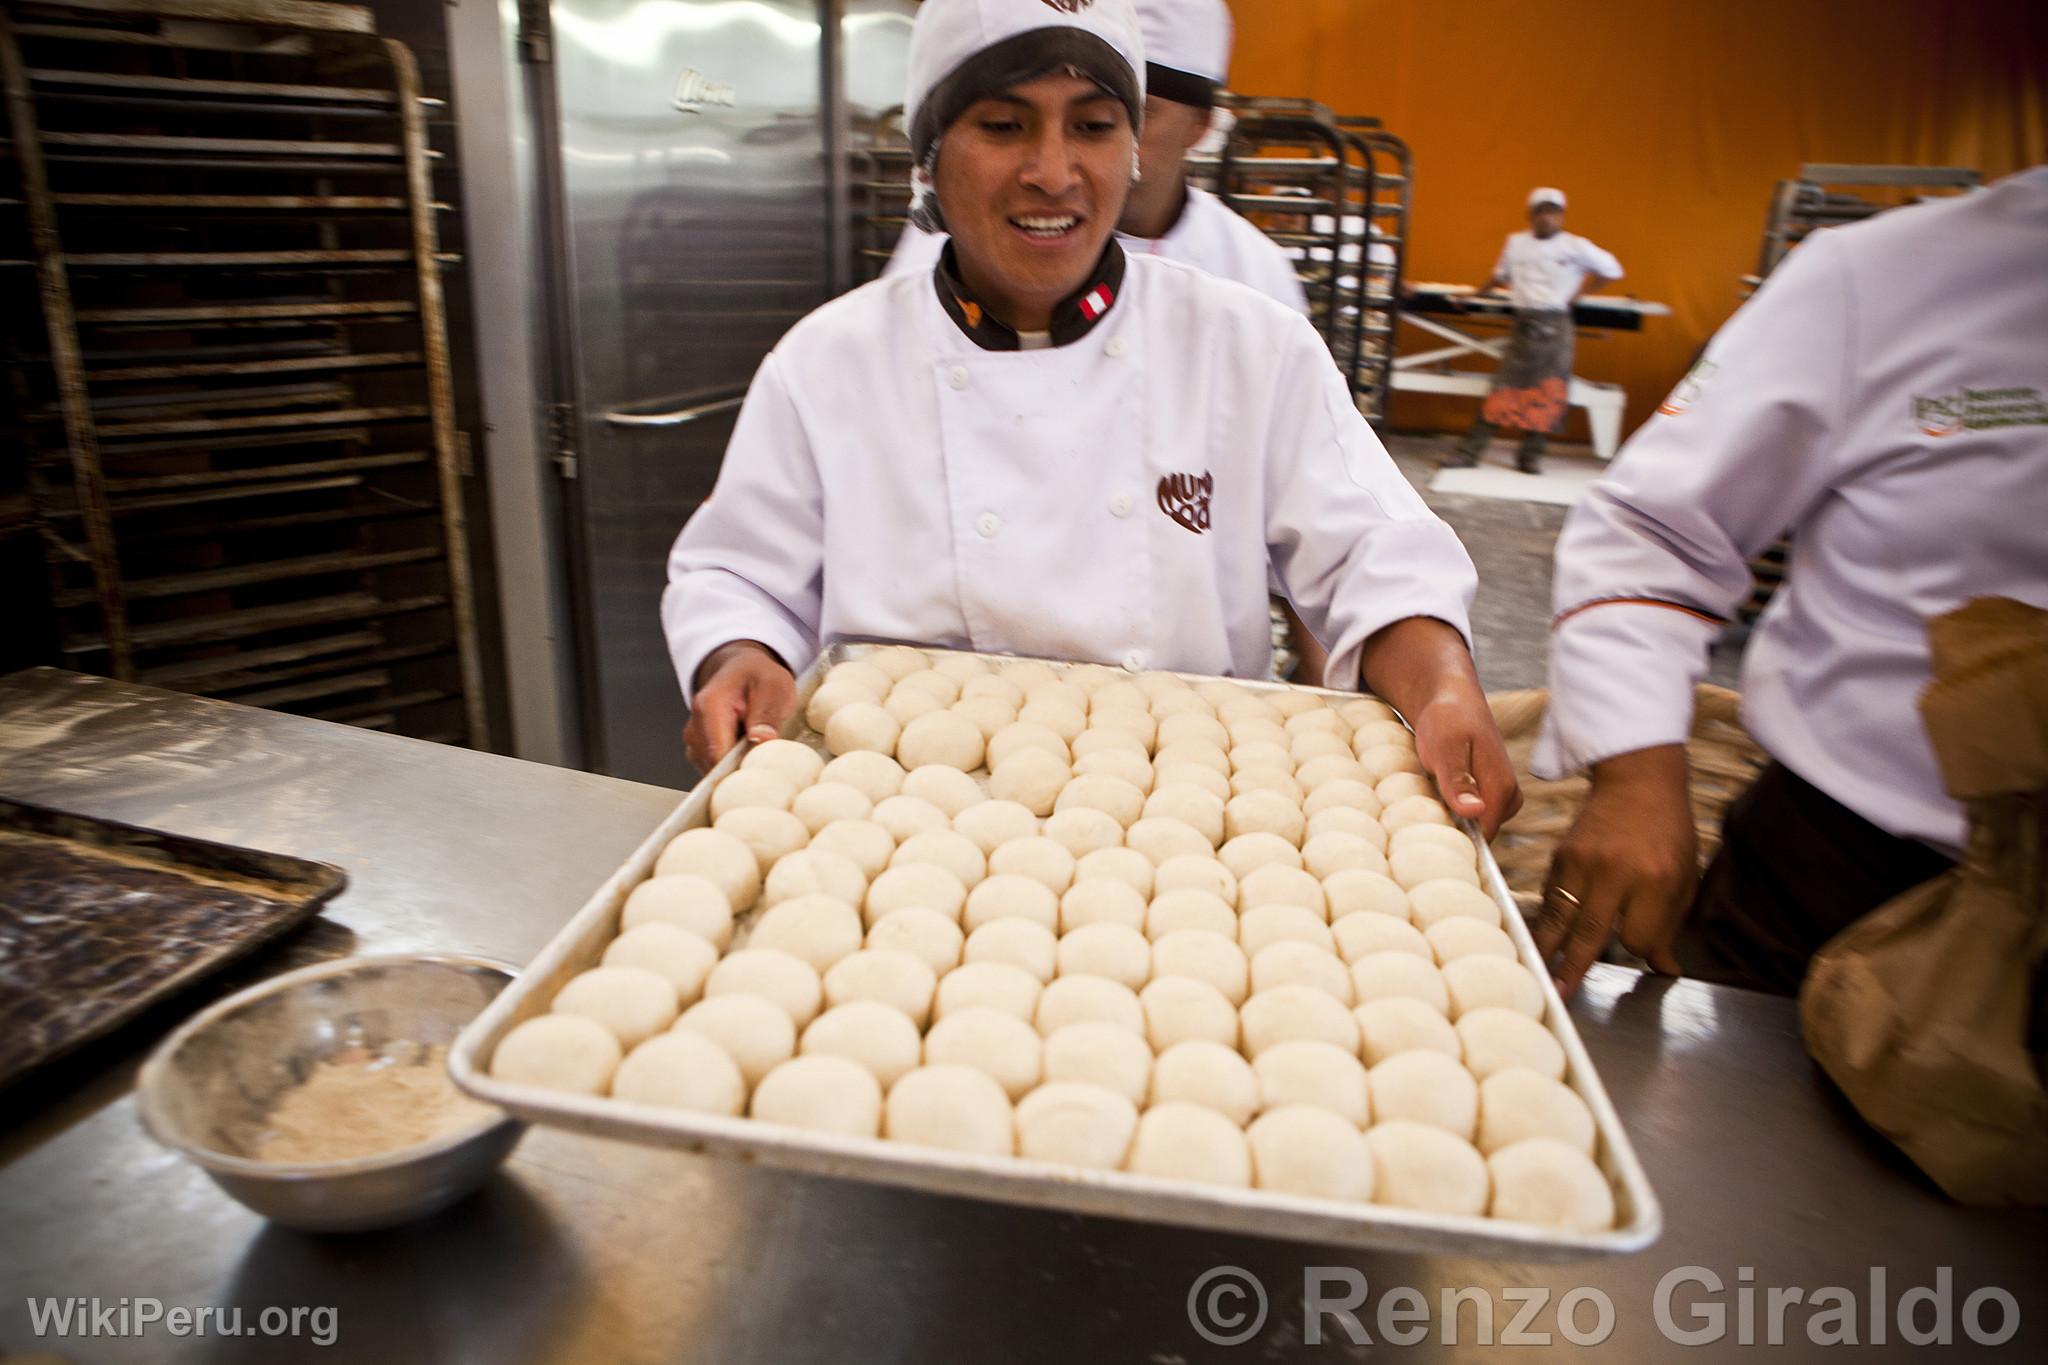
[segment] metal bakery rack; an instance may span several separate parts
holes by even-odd
[[[482,745],[485,737],[449,366],[430,162],[416,68],[405,46],[378,37],[367,8],[297,0],[8,0],[0,9],[8,139],[0,171],[0,283],[7,300],[0,326],[15,411],[6,431],[46,553],[60,651],[73,668],[437,740]]]

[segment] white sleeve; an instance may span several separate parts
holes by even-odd
[[[928,233],[910,223],[906,227],[883,272],[884,278],[905,274],[930,272],[936,264],[948,239],[946,234]]]
[[[1513,244],[1513,237],[1509,236],[1504,241],[1491,277],[1505,281],[1512,281],[1511,264],[1511,256]]]
[[[1477,584],[1476,570],[1453,530],[1434,515],[1403,476],[1361,414],[1317,333],[1305,319],[1292,319],[1275,379],[1276,394],[1265,462],[1266,533],[1270,561],[1294,607],[1318,640],[1329,643],[1328,685],[1345,689],[1359,686],[1362,646],[1381,628],[1410,617],[1444,620],[1470,642],[1469,609]]]
[[[1798,523],[1825,495],[1831,479],[1830,436],[1842,423],[1851,366],[1853,319],[1847,275],[1838,243],[1824,236],[1809,239],[1716,336],[1699,365],[1652,419],[1627,443],[1608,473],[1571,514],[1557,547],[1554,601],[1558,615],[1550,659],[1551,702],[1531,765],[1538,776],[1556,777],[1620,754],[1686,740],[1691,726],[1693,685],[1704,673],[1711,640],[1752,587],[1747,561]]]
[[[1612,253],[1588,240],[1581,238],[1580,266],[1587,272],[1611,280],[1617,280],[1623,277],[1624,272],[1621,263]]]
[[[801,673],[817,650],[822,597],[824,496],[809,438],[780,373],[777,353],[769,354],[752,381],[711,495],[681,531],[668,560],[668,583],[660,603],[663,628],[684,696],[690,698],[697,670],[712,650],[736,640],[754,639],[774,650],[792,670]]]

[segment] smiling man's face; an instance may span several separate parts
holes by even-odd
[[[1089,80],[1066,74],[1041,77],[971,106],[945,131],[934,184],[964,282],[988,308],[1017,330],[1044,331],[1053,308],[1083,285],[1115,229],[1130,188],[1136,137],[1123,103]]]

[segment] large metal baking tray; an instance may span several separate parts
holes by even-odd
[[[0,1086],[115,1028],[154,1004],[305,921],[346,885],[346,873],[332,865],[205,841],[0,798]]]
[[[707,823],[710,791],[744,757],[745,745],[728,754],[463,1034],[451,1052],[451,1070],[461,1089],[531,1121],[595,1135],[848,1179],[1056,1210],[1325,1244],[1528,1261],[1630,1253],[1649,1246],[1661,1233],[1661,1208],[1489,851],[1482,845],[1482,877],[1524,962],[1542,983],[1546,1023],[1565,1050],[1568,1082],[1589,1106],[1599,1131],[1599,1162],[1615,1193],[1617,1225],[1604,1233],[1580,1234],[1487,1218],[1428,1214],[1373,1204],[1344,1203],[1004,1158],[990,1158],[884,1141],[815,1133],[749,1120],[668,1110],[505,1083],[487,1075],[486,1061],[511,1027],[546,1010],[557,991],[575,974],[596,964],[616,930],[625,895],[648,875],[666,843],[683,830]],[[799,682],[799,702],[784,735],[820,747],[823,743],[802,721],[804,707],[826,669],[875,647],[846,643],[831,647]],[[1353,694],[1228,678],[1252,691],[1295,690],[1342,698]]]

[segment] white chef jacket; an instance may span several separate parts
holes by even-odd
[[[796,325],[760,366],[742,410],[713,495],[676,540],[661,612],[674,663],[686,693],[708,653],[733,639],[760,640],[799,672],[830,641],[859,637],[1245,677],[1265,677],[1272,656],[1266,574],[1275,571],[1318,638],[1332,641],[1330,677],[1356,679],[1367,637],[1405,617],[1435,617],[1466,633],[1476,574],[1461,544],[1407,483],[1363,419],[1311,324],[1248,289],[1157,258],[1132,257],[1110,312],[1071,344],[1043,350],[985,351],[950,320],[928,274],[886,277],[830,302]]]
[[[1541,239],[1531,231],[1519,231],[1508,236],[1494,270],[1494,276],[1508,281],[1511,300],[1515,308],[1532,311],[1566,311],[1589,273],[1611,280],[1623,277],[1622,265],[1614,255],[1581,236],[1563,231]]]
[[[2002,595],[2048,608],[2048,166],[2011,177],[1978,195],[1907,209],[1807,240],[1721,332],[1698,364],[1570,517],[1558,547],[1550,712],[1534,758],[1537,773],[1549,777],[1636,749],[1685,741],[1708,645],[1752,584],[1746,560],[1790,531],[1793,545],[1787,582],[1766,610],[1744,660],[1744,721],[1761,744],[1788,768],[1883,829],[1954,853],[1966,837],[1963,810],[1945,794],[1915,703],[1932,672],[1926,624],[1978,596]]]
[[[1282,248],[1211,193],[1189,185],[1183,212],[1163,238],[1149,239],[1117,234],[1129,255],[1155,255],[1185,264],[1205,273],[1247,285],[1299,313],[1306,315],[1310,306],[1291,259]],[[911,225],[905,231],[884,273],[929,273],[936,264],[947,238],[944,234],[926,233]]]

